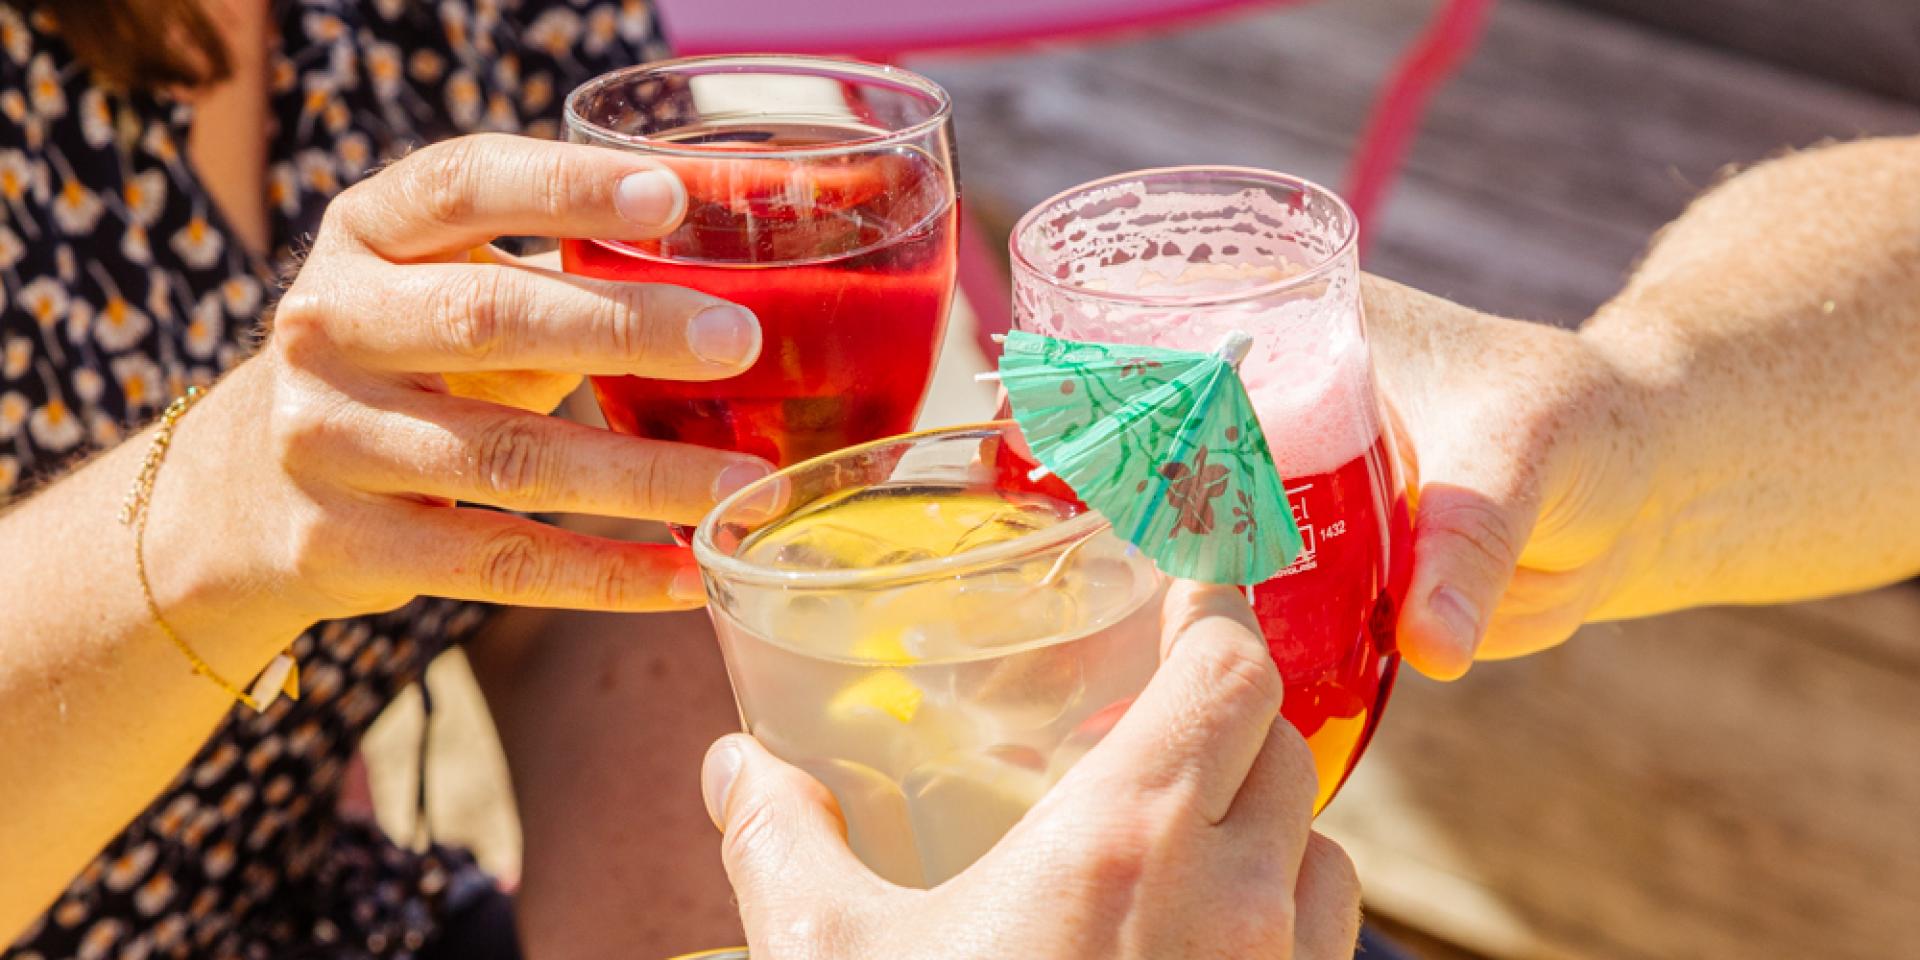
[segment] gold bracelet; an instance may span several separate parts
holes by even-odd
[[[207,678],[234,699],[260,713],[282,693],[298,700],[298,666],[288,651],[277,655],[254,683],[251,693],[242,690],[215,671],[170,625],[160,611],[151,586],[144,556],[144,539],[154,483],[171,443],[178,422],[207,392],[198,387],[190,387],[185,394],[172,401],[163,413],[134,483],[118,515],[119,523],[132,528],[136,572],[147,608],[157,627],[188,660],[194,673]]]

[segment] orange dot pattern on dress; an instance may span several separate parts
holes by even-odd
[[[205,387],[247,354],[296,251],[309,242],[329,199],[388,160],[427,142],[469,132],[500,131],[555,138],[564,91],[600,72],[667,54],[643,0],[272,0],[280,41],[268,65],[273,124],[267,180],[274,249],[258,257],[236,239],[184,155],[192,109],[176,98],[100,87],[62,41],[54,16],[0,1],[0,506],[141,428],[191,386]],[[383,616],[322,624],[294,642],[303,698],[231,713],[188,766],[0,957],[12,960],[95,958],[410,957],[434,937],[451,909],[491,884],[464,851],[438,845],[404,850],[369,824],[341,819],[334,809],[350,756],[373,717],[440,652],[478,626],[484,607],[429,599]],[[174,463],[164,483],[203,484],[217,480]]]

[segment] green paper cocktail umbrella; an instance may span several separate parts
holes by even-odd
[[[1064,340],[1016,331],[1006,336],[998,374],[1007,391],[1013,415],[1043,470],[1057,475],[1088,505],[1108,518],[1117,534],[1135,544],[1169,575],[1220,584],[1253,585],[1271,578],[1296,557],[1303,545],[1267,442],[1236,368],[1253,342],[1245,333],[1233,333],[1212,353]]]

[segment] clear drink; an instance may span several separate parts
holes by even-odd
[[[1353,214],[1339,198],[1315,185],[1278,174],[1234,168],[1180,168],[1127,174],[1076,188],[1042,204],[1020,221],[1013,238],[1016,321],[1025,330],[1059,337],[1207,350],[1233,329],[1251,333],[1256,343],[1240,369],[1285,483],[1306,547],[1289,569],[1251,590],[1251,600],[1286,685],[1283,713],[1307,738],[1320,772],[1318,808],[1326,806],[1366,747],[1390,691],[1398,659],[1392,630],[1410,561],[1409,507],[1377,395],[1361,312]]]
[[[833,792],[847,818],[852,848],[875,871],[898,884],[930,886],[953,876],[986,852],[1063,773],[1100,738],[1144,686],[1157,664],[1161,577],[1147,560],[1111,534],[1102,519],[1052,496],[1006,489],[995,480],[1002,427],[977,427],[885,441],[806,463],[722,505],[696,537],[721,641],[745,725],[773,752],[811,772]],[[785,501],[778,511],[756,510],[774,491]]]

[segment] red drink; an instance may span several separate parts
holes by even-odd
[[[1286,569],[1248,593],[1286,688],[1282,714],[1309,740],[1320,779],[1316,811],[1329,803],[1363,753],[1384,709],[1398,664],[1393,628],[1410,567],[1410,508],[1378,397],[1360,304],[1355,222],[1350,209],[1332,193],[1297,178],[1250,169],[1192,167],[1132,172],[1074,188],[1036,207],[1017,225],[1012,246],[1017,322],[1032,332],[1092,341],[1212,351],[1230,331],[1253,335],[1254,345],[1239,367],[1303,537],[1303,553]]]
[[[757,364],[736,378],[700,383],[617,377],[594,377],[594,388],[610,426],[623,433],[747,452],[781,465],[911,429],[930,382],[943,335],[955,274],[955,211],[947,172],[919,149],[901,147],[885,153],[848,155],[829,162],[776,159],[669,160],[689,187],[690,205],[683,227],[663,239],[630,245],[568,239],[562,243],[563,264],[572,273],[606,279],[681,285],[739,303],[758,315],[764,349]],[[819,143],[763,128],[756,149]]]
[[[1303,539],[1302,553],[1279,575],[1251,589],[1252,604],[1286,688],[1281,713],[1308,741],[1320,780],[1315,812],[1326,806],[1364,752],[1389,695],[1399,659],[1393,633],[1410,570],[1411,522],[1408,501],[1382,434],[1364,452],[1328,472],[1287,478],[1287,495]],[[1076,495],[1051,473],[1036,482],[1027,478],[1036,462],[1008,448],[993,457],[998,485],[1007,490],[1043,493],[1082,510]]]
[[[1253,589],[1253,605],[1286,686],[1282,714],[1307,738],[1321,781],[1315,811],[1326,806],[1366,747],[1391,688],[1399,656],[1393,639],[1398,600],[1403,594],[1410,563],[1410,515],[1383,435],[1364,452],[1329,472],[1287,479],[1287,493],[1304,541],[1303,552],[1284,572]]]

